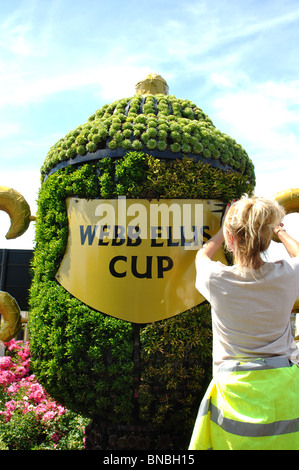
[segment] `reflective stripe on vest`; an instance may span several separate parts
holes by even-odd
[[[210,411],[211,413],[210,417],[211,421],[218,425],[225,431],[236,435],[250,437],[272,436],[296,432],[299,432],[299,418],[289,420],[279,421],[271,423],[255,423],[239,421],[224,417],[222,411],[212,404],[209,399],[202,404],[200,416],[203,416]]]
[[[293,363],[290,362],[287,358],[279,357],[271,357],[263,359],[258,359],[246,362],[226,361],[223,365],[219,367],[218,372],[234,372],[245,371],[264,370],[288,367],[292,367]]]

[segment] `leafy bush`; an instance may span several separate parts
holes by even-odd
[[[141,332],[142,352],[142,378],[139,390],[139,397],[140,413],[143,420],[162,428],[170,434],[177,434],[178,421],[187,434],[187,442],[189,437],[188,433],[193,427],[199,403],[211,374],[211,342],[212,338],[211,329],[210,309],[207,303],[168,320],[147,325]]]
[[[76,450],[84,448],[84,428],[87,423],[82,417],[71,412],[57,403],[49,396],[30,371],[30,355],[28,343],[24,346],[21,341],[12,340],[5,344],[7,349],[7,355],[0,358],[0,450]]]

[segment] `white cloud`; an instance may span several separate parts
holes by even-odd
[[[250,142],[252,147],[269,153],[269,158],[271,155],[287,155],[291,158],[299,155],[299,140],[298,135],[299,113],[299,81],[295,81],[287,84],[282,84],[270,82],[264,83],[256,86],[252,85],[241,90],[233,88],[228,90],[223,88],[223,94],[215,99],[212,106],[215,110],[215,117],[221,122],[225,122],[228,128],[238,135],[238,138]],[[223,76],[217,82],[226,85],[230,81]]]
[[[6,122],[2,122],[0,126],[0,139],[1,139],[15,135],[19,132],[19,125],[15,123]]]
[[[138,82],[146,77],[150,73],[157,73],[157,71],[151,69],[147,66],[137,66],[133,64],[129,65],[123,64],[116,65],[111,65],[107,67],[106,73],[102,73],[102,68],[98,69],[98,91],[96,94],[106,101],[113,101],[125,97],[130,97],[136,93],[135,86]]]
[[[211,77],[211,82],[215,84],[217,86],[228,88],[232,87],[233,83],[231,77],[230,77],[226,74],[216,73],[212,73],[210,79]]]
[[[282,4],[278,2],[264,2],[262,3],[258,0],[255,2],[241,2],[235,1],[233,6],[231,0],[222,0],[213,2],[213,4],[208,0],[195,1],[191,2],[184,2],[183,6],[184,11],[188,13],[192,19],[198,21],[206,19],[210,24],[219,25],[225,33],[224,37],[229,36],[248,36],[254,33],[274,28],[278,26],[294,23],[299,17],[299,10],[298,5],[293,2]]]
[[[214,107],[220,111],[216,115],[222,119],[226,119],[231,120],[235,117],[240,124],[240,128],[251,128],[256,132],[258,129],[272,132],[274,129],[278,129],[283,127],[287,124],[299,122],[298,110],[294,110],[294,106],[299,105],[299,81],[295,81],[288,83],[277,83],[269,82],[258,84],[249,84],[249,81],[243,83],[243,87],[231,88],[232,84],[230,77],[223,75],[212,74],[212,80],[218,84],[231,89],[223,91],[222,97],[215,98]],[[239,121],[240,117],[243,121]]]
[[[25,56],[29,56],[31,53],[31,48],[27,41],[25,37],[20,35],[21,36],[17,36],[10,45],[10,48],[12,52]]]
[[[135,92],[135,84],[149,73],[156,72],[142,62],[139,66],[139,54],[132,54],[129,59],[125,56],[118,56],[119,51],[111,50],[98,64],[93,55],[88,58],[81,57],[74,63],[60,61],[56,64],[48,63],[46,69],[37,67],[33,57],[24,70],[21,63],[18,65],[17,61],[6,65],[5,74],[0,75],[0,107],[15,105],[20,106],[43,101],[56,93],[90,87],[94,96],[100,96],[104,99],[115,100],[125,96],[132,96]],[[29,66],[32,61],[32,67]]]
[[[293,187],[298,187],[299,171],[299,81],[279,82],[269,81],[258,84],[250,83],[249,77],[245,77],[241,85],[238,77],[232,78],[231,73],[212,73],[211,78],[221,92],[214,98],[212,105],[214,110],[213,121],[217,128],[231,136],[244,147],[255,165],[256,181],[256,194],[269,196],[277,192]]]
[[[45,76],[42,72],[38,75],[32,74],[23,75],[22,73],[15,77],[14,81],[10,82],[9,77],[0,79],[0,85],[2,92],[0,90],[0,105],[4,106],[13,105],[25,105],[29,103],[41,101],[55,93],[62,91],[72,90],[84,86],[97,83],[94,76],[83,71],[73,75],[73,72],[62,74],[58,72],[57,75]]]

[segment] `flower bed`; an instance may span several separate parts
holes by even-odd
[[[84,431],[87,420],[61,406],[49,396],[30,371],[30,357],[29,344],[13,340],[5,344],[6,348],[6,356],[0,358],[0,450],[76,450],[84,448]]]

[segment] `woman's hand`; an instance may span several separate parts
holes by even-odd
[[[277,235],[279,231],[285,231],[285,229],[283,229],[284,224],[282,223],[281,223],[275,227],[274,230],[274,234],[275,234]]]
[[[228,211],[231,205],[232,204],[227,204],[223,217],[222,216],[221,226],[217,233],[203,245],[203,247],[198,251],[197,256],[198,257],[202,256],[203,257],[207,257],[211,260],[215,255],[218,250],[222,245],[224,241],[223,228],[223,224]],[[234,200],[233,199],[232,203],[236,201]]]
[[[274,232],[279,240],[281,242],[282,242],[287,251],[291,258],[299,256],[299,242],[292,237],[282,228],[284,224],[280,223],[279,225],[274,228]]]
[[[235,203],[235,199],[233,199],[231,203],[227,204],[223,217],[222,216],[221,226],[217,233],[203,245],[203,247],[199,250],[197,254],[197,258],[201,257],[207,257],[212,260],[218,250],[222,245],[224,241],[223,228],[224,221],[231,206],[231,205]]]
[[[231,202],[232,203],[228,203],[227,205],[221,221],[221,226],[223,227],[225,219],[230,208],[236,201],[234,198]]]

